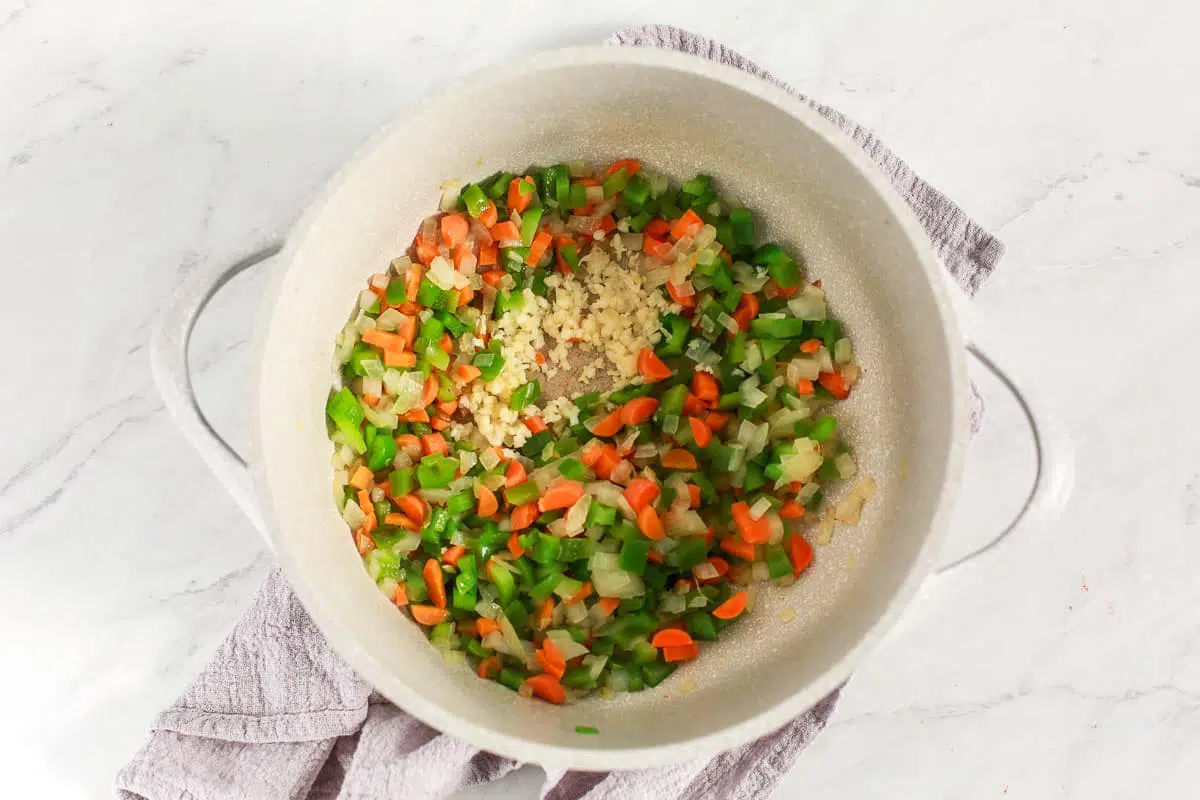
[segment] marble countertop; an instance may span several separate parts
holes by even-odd
[[[541,4],[438,4],[296,1],[292,3],[0,0],[0,253],[4,266],[0,321],[6,347],[5,443],[0,452],[0,752],[9,797],[108,797],[114,771],[139,747],[154,713],[179,693],[244,609],[270,561],[256,535],[167,418],[150,379],[145,342],[153,315],[186,273],[202,261],[234,257],[263,234],[284,230],[308,198],[368,134],[448,76],[540,47],[596,41],[624,23],[675,22],[723,39],[790,83],[859,119],[1006,242],[1009,254],[976,303],[1017,375],[1055,405],[1079,455],[1075,491],[1060,520],[1042,531],[1020,531],[996,552],[928,585],[900,627],[856,673],[829,728],[787,776],[781,798],[1168,798],[1192,795],[1200,774],[1200,612],[1194,589],[1200,566],[1200,431],[1191,392],[1200,388],[1194,300],[1200,293],[1200,109],[1188,84],[1200,70],[1200,52],[1185,21],[1121,2],[884,2],[708,4],[619,0],[548,14]],[[985,430],[974,443],[951,550],[992,534],[1016,507],[1031,473],[1031,448],[1015,405],[980,375],[989,407]],[[264,276],[251,274],[229,286],[200,325],[193,357],[201,399],[219,428],[240,439],[250,330]],[[533,797],[539,773],[529,770],[472,797]]]

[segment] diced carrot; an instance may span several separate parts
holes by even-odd
[[[660,493],[660,487],[653,481],[644,477],[637,477],[630,481],[623,493],[625,498],[635,513],[640,513],[642,509],[653,504]]]
[[[538,232],[534,237],[530,245],[530,251],[525,260],[525,264],[532,267],[536,266],[540,261],[545,253],[549,248],[552,241],[552,235],[544,230]]]
[[[441,623],[447,620],[449,616],[449,612],[443,607],[438,607],[427,605],[412,604],[409,608],[412,615],[415,621],[424,626],[433,626]]]
[[[485,245],[481,245],[478,260],[478,267],[495,266],[498,262],[498,247],[494,241]]]
[[[606,174],[611,176],[621,169],[625,169],[626,177],[631,177],[637,173],[641,167],[641,162],[637,160],[629,159],[614,161],[609,167]]]
[[[517,532],[513,532],[507,541],[507,547],[509,551],[515,558],[519,558],[525,553],[525,549],[521,546]]]
[[[602,597],[597,602],[597,606],[599,606],[606,617],[612,615],[619,606],[620,602],[618,598],[610,597]]]
[[[687,488],[689,493],[690,501],[689,507],[693,509],[698,508],[701,503],[701,492],[700,487],[694,484],[687,484]]]
[[[538,508],[543,513],[554,510],[566,509],[571,507],[582,498],[584,491],[583,484],[577,481],[566,479],[558,479],[549,486],[538,501]]]
[[[734,619],[742,613],[746,608],[748,597],[746,591],[739,591],[732,595],[726,600],[715,608],[712,613],[717,619],[728,620]]]
[[[631,399],[621,407],[621,420],[624,425],[639,425],[648,421],[659,407],[659,401],[652,397],[644,396]]]
[[[648,561],[657,564],[661,564],[665,563],[665,558],[661,552],[651,549],[648,554]]]
[[[393,601],[395,605],[402,607],[408,605],[409,601],[405,584],[399,582],[393,596]]]
[[[644,234],[661,239],[669,235],[670,229],[670,225],[665,219],[659,218],[655,218],[644,228]]]
[[[440,340],[440,349],[447,354],[452,354],[454,341],[452,336],[448,332],[444,332]]]
[[[488,228],[494,226],[498,220],[498,210],[494,202],[489,199],[487,207],[480,213],[479,220],[481,224]]]
[[[689,645],[674,647],[668,647],[663,649],[663,658],[666,663],[691,660],[697,657],[699,653],[699,649],[697,644],[694,643]]]
[[[437,432],[442,432],[448,429],[451,423],[447,417],[440,415],[432,417],[429,424]]]
[[[500,632],[500,626],[495,620],[484,617],[480,617],[476,622],[476,633],[481,638],[495,632]]]
[[[458,213],[450,213],[443,216],[440,221],[440,225],[442,236],[447,245],[452,248],[457,246],[465,240],[469,232],[469,223],[463,215]]]
[[[725,552],[749,562],[752,562],[755,558],[755,548],[753,544],[748,543],[738,535],[728,535],[721,540],[720,547]]]
[[[499,505],[498,500],[495,494],[492,490],[481,484],[477,487],[477,496],[478,500],[477,513],[480,517],[488,518],[497,513]]]
[[[456,367],[454,373],[455,380],[462,383],[467,383],[481,376],[481,370],[473,365],[467,364],[463,364]]]
[[[813,354],[817,353],[822,345],[822,341],[814,338],[804,341],[799,347],[800,351],[806,354]]]
[[[793,576],[798,576],[811,565],[814,555],[813,547],[805,538],[797,534],[790,534],[784,542],[788,556],[793,568]]]
[[[440,401],[436,403],[437,410],[442,414],[446,416],[452,416],[457,410],[459,405],[458,400],[452,400],[448,401]]]
[[[498,244],[506,242],[517,241],[521,240],[520,230],[516,224],[510,220],[506,220],[495,225],[491,228],[489,232],[492,237]]]
[[[426,561],[422,573],[431,600],[438,609],[445,609],[447,605],[447,600],[443,577],[444,573],[436,559],[431,558]]]
[[[758,316],[759,308],[759,304],[756,294],[744,293],[732,317],[738,324],[741,331],[745,332],[749,330],[751,321]]]
[[[834,372],[820,373],[818,380],[821,385],[832,394],[835,398],[840,400],[848,397],[849,391],[841,374]]]
[[[638,527],[644,535],[653,540],[662,540],[665,536],[665,530],[659,516],[653,506],[647,505],[638,513],[637,518]]]
[[[524,683],[529,685],[534,695],[542,700],[555,704],[562,704],[566,698],[566,694],[560,682],[553,676],[547,673],[540,673],[525,679]]]
[[[812,381],[807,379],[799,379],[797,385],[797,392],[801,395],[810,395],[814,393],[815,389]]]
[[[425,502],[420,498],[415,495],[407,494],[394,499],[394,501],[403,513],[418,525],[423,524],[427,516]]]
[[[553,596],[547,596],[539,608],[534,614],[535,625],[539,630],[544,630],[551,625],[554,608],[554,603]]]
[[[561,680],[566,667],[566,663],[562,653],[553,640],[547,637],[543,642],[541,648],[535,652],[535,656],[545,672]]]
[[[516,531],[523,530],[531,526],[536,519],[540,515],[537,502],[532,502],[525,505],[520,506],[513,510],[511,517],[511,530]]]
[[[522,463],[514,459],[507,465],[505,476],[506,480],[505,485],[506,488],[512,488],[526,481],[527,477],[526,470]]]
[[[716,411],[712,411],[707,414],[704,421],[707,426],[715,432],[721,430],[727,423],[730,417],[730,413]]]
[[[397,334],[404,340],[404,349],[411,350],[414,341],[417,333],[417,320],[415,316],[405,315],[401,322],[397,325]]]
[[[421,264],[429,265],[438,254],[437,244],[433,242],[419,241],[415,243],[415,252],[417,261]]]
[[[365,555],[376,548],[376,544],[373,538],[365,527],[359,529],[355,534],[355,544],[359,555]]]
[[[693,210],[689,208],[685,213],[671,225],[670,234],[673,239],[678,240],[686,236],[693,237],[700,232],[704,225],[703,219]]]
[[[604,445],[598,440],[592,439],[580,450],[580,460],[585,466],[592,467],[599,460]]]
[[[468,269],[473,270],[478,263],[477,258],[471,248],[467,246],[466,241],[455,246],[452,254],[452,258],[455,269],[461,271]],[[456,302],[454,308],[460,304]]]
[[[698,469],[698,463],[696,457],[690,452],[681,448],[674,448],[666,453],[662,459],[663,466],[668,469],[689,470],[694,470]]]
[[[424,408],[417,408],[398,416],[400,421],[409,423],[416,422],[429,423],[429,416],[427,412]]]
[[[720,385],[716,378],[710,373],[697,370],[693,375],[690,387],[692,392],[698,399],[710,404],[716,403],[719,399]]]
[[[694,289],[689,294],[685,294],[682,287],[668,281],[665,285],[671,300],[685,309],[696,307],[697,299]]]
[[[513,178],[509,185],[507,193],[507,205],[510,211],[522,213],[529,207],[535,195],[533,179],[526,177]],[[525,183],[529,186],[523,194],[521,190],[521,183]]]
[[[421,436],[422,450],[425,455],[436,454],[443,455],[447,455],[449,451],[448,445],[443,435],[436,432],[429,434],[425,434]]]
[[[643,347],[637,358],[637,369],[646,381],[653,383],[668,379],[674,375],[673,371],[648,347]]]
[[[589,580],[588,582],[584,582],[580,590],[566,601],[567,605],[572,605],[583,601],[593,593],[593,585]]]
[[[649,233],[644,233],[643,238],[643,251],[649,255],[664,261],[670,258],[673,250],[673,246],[670,242],[657,238]]]
[[[501,269],[493,269],[481,273],[482,280],[488,285],[494,287],[498,286],[498,285],[506,273]]]
[[[405,514],[399,513],[391,513],[385,516],[384,523],[393,526],[402,528],[411,531],[419,531],[420,526]]]
[[[494,675],[499,673],[502,668],[502,661],[500,655],[493,655],[485,658],[480,661],[477,669],[478,676],[485,679],[489,679]]]
[[[417,362],[416,354],[410,351],[403,352],[394,350],[384,350],[384,362],[385,366],[390,367],[410,369],[415,367]]]
[[[536,434],[548,430],[548,427],[542,418],[539,416],[534,415],[526,418],[523,423],[531,433]]]
[[[701,448],[707,448],[712,439],[712,432],[710,428],[699,419],[693,416],[688,418],[689,427],[696,445]]]
[[[650,644],[657,648],[685,646],[694,643],[692,637],[684,630],[676,628],[662,628],[650,639]]]
[[[601,218],[598,223],[598,228],[607,235],[616,229],[616,223],[612,214],[608,214]]]
[[[365,490],[370,488],[373,483],[373,475],[370,469],[363,465],[359,465],[355,470],[351,476],[349,481],[350,485],[359,490]]]
[[[400,351],[404,349],[404,341],[399,335],[376,328],[370,328],[362,334],[362,341],[367,344],[377,346],[384,350],[393,350]]]
[[[804,507],[794,499],[789,499],[783,503],[779,511],[780,517],[785,520],[791,520],[803,517],[805,513]]]
[[[593,468],[597,476],[603,480],[608,480],[614,470],[623,460],[620,454],[612,444],[606,444],[601,449],[600,456],[595,463]]]
[[[424,408],[434,402],[440,388],[439,380],[431,373],[424,382],[420,406]]]
[[[764,544],[769,540],[770,532],[770,526],[765,515],[755,520],[751,515],[749,505],[743,501],[739,501],[731,506],[732,516],[742,538],[749,544]]]
[[[597,424],[591,428],[592,434],[596,436],[611,437],[617,434],[623,426],[621,410],[617,409],[612,412]]]
[[[697,416],[706,412],[709,404],[701,400],[689,391],[685,397],[682,411],[684,415]]]
[[[444,563],[456,566],[458,561],[467,551],[465,546],[461,545],[453,545],[445,550],[442,555],[442,561]]]

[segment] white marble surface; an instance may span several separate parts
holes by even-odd
[[[120,0],[108,3],[0,0],[0,329],[6,342],[0,487],[0,760],[8,797],[103,797],[116,769],[137,748],[155,711],[175,697],[242,611],[269,562],[252,530],[167,420],[149,377],[145,345],[151,315],[194,264],[237,255],[260,234],[284,229],[308,197],[372,130],[447,76],[537,47],[596,40],[623,23],[673,21],[724,39],[791,83],[859,118],[1009,244],[1004,267],[977,299],[980,310],[1013,355],[1020,376],[1056,404],[1080,456],[1076,491],[1062,519],[1048,531],[1019,533],[1000,550],[931,586],[897,631],[855,676],[829,729],[789,775],[780,796],[818,798],[1169,798],[1193,796],[1200,773],[1200,618],[1194,590],[1200,566],[1200,429],[1195,423],[1200,351],[1194,306],[1200,287],[1200,107],[1195,103],[1200,56],[1182,3],[884,1],[723,3],[612,1],[602,4],[455,3],[447,4]],[[1015,506],[1030,471],[1030,449],[1014,406],[984,380],[990,406],[986,429],[974,446],[952,548],[988,535]],[[202,399],[223,431],[240,434],[249,327],[263,280],[253,275],[231,285],[202,324],[194,356]],[[472,797],[534,796],[533,770]]]

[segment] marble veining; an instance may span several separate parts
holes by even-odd
[[[617,0],[547,13],[545,4],[459,2],[453,14],[429,4],[129,0],[118,4],[0,1],[0,235],[6,436],[0,452],[0,754],[8,797],[110,797],[112,773],[138,748],[153,714],[181,691],[245,607],[271,560],[257,536],[167,419],[151,381],[145,343],[154,314],[184,276],[203,262],[233,259],[264,236],[284,231],[306,200],[374,129],[449,77],[541,47],[597,41],[620,25],[670,21],[722,39],[797,88],[856,117],[1008,244],[1007,260],[974,301],[1004,364],[1052,405],[1076,446],[1079,469],[1073,496],[1059,520],[1042,530],[1022,530],[989,555],[934,580],[851,681],[831,725],[786,778],[781,798],[1169,798],[1193,796],[1200,773],[1200,616],[1192,589],[1200,566],[1200,430],[1195,423],[1195,298],[1200,290],[1200,108],[1192,101],[1200,60],[1183,7],[1052,0],[801,3],[705,4]],[[1015,405],[980,372],[989,417],[974,445],[946,561],[990,537],[1017,507],[1031,473],[1031,449]],[[251,273],[231,283],[199,324],[192,357],[198,394],[215,425],[236,444],[242,440],[251,329],[266,275]],[[534,797],[541,773],[531,769],[463,797]]]

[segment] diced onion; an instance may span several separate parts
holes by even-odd
[[[698,594],[688,601],[688,608],[690,609],[707,607],[708,603],[708,598],[702,594]]]
[[[817,321],[826,319],[826,312],[825,293],[820,287],[809,285],[804,285],[798,294],[788,301],[788,306],[793,315],[803,320]]]
[[[393,308],[388,308],[380,314],[376,321],[376,327],[382,330],[389,331],[394,331],[406,316],[397,309]]]
[[[568,623],[574,625],[578,625],[584,621],[587,617],[588,611],[586,604],[582,602],[566,605],[565,618]]]
[[[640,596],[645,593],[645,586],[641,577],[623,570],[618,569],[610,571],[601,571],[593,570],[591,578],[594,589],[600,597],[630,598]]]
[[[781,486],[795,481],[806,482],[820,466],[823,460],[818,443],[806,438],[797,438],[794,442],[794,452],[781,457],[782,476],[775,486]]]
[[[582,666],[589,667],[589,674],[592,680],[597,680],[607,664],[608,656],[602,655],[586,655],[582,661]]]
[[[382,377],[366,377],[362,379],[362,391],[364,395],[373,395],[380,398],[384,393]]]
[[[759,561],[753,564],[751,578],[755,582],[765,582],[770,580],[770,571],[766,562]]]
[[[624,233],[620,236],[623,248],[632,251],[642,251],[644,243],[644,238],[643,234],[637,233]]]
[[[347,500],[342,512],[342,517],[352,529],[356,530],[365,522],[366,518],[365,514],[358,504],[356,499],[352,498]]]
[[[834,515],[835,513],[833,508],[826,508],[818,525],[816,534],[814,538],[815,543],[819,545],[827,545],[831,542],[833,533],[835,520]]]
[[[679,415],[670,414],[663,416],[662,427],[663,432],[669,435],[674,435],[678,428],[680,420]]]
[[[669,535],[676,536],[702,535],[706,532],[708,527],[698,513],[689,509],[676,513],[673,509],[662,516],[664,527]]]
[[[821,372],[833,372],[834,370],[833,362],[829,352],[823,345],[818,351],[817,358]]]
[[[505,646],[506,653],[523,661],[529,669],[533,667],[533,659],[529,655],[511,623],[505,615],[501,614],[498,619]]]
[[[852,456],[848,453],[842,453],[835,456],[834,461],[834,466],[836,467],[841,478],[846,479],[853,477],[857,472],[857,466]]]
[[[594,552],[589,561],[589,568],[592,572],[598,571],[611,572],[619,569],[619,557],[615,553],[601,552]]]
[[[764,514],[770,510],[772,504],[769,497],[764,496],[756,500],[749,510],[751,517],[756,520],[761,519]]]
[[[696,579],[703,581],[715,580],[720,577],[720,574],[715,566],[708,561],[704,561],[693,569],[693,574]]]
[[[779,544],[783,539],[785,532],[785,528],[782,520],[776,512],[768,512],[766,515],[769,531],[768,544]]]
[[[756,387],[750,387],[743,390],[742,396],[741,405],[751,408],[755,408],[767,400],[767,395]]]
[[[687,606],[685,597],[681,595],[673,593],[662,595],[659,605],[659,611],[669,614],[681,614],[686,610]]]
[[[441,185],[442,193],[439,205],[439,209],[444,212],[453,212],[457,207],[458,200],[460,193],[460,183],[456,180],[451,179],[443,181]]]
[[[591,503],[591,497],[585,493],[581,496],[579,500],[571,506],[564,518],[566,532],[567,536],[575,536],[583,531],[585,526],[585,522]]]
[[[369,290],[363,290],[360,294],[358,304],[360,309],[364,311],[368,310],[375,304],[378,299],[377,295]]]
[[[590,651],[587,647],[575,641],[567,631],[560,629],[552,629],[547,632],[546,636],[556,645],[561,652],[565,660],[569,661],[575,658],[588,655]]]
[[[390,430],[396,428],[399,423],[398,415],[390,411],[376,409],[376,408],[362,404],[364,415],[367,421],[379,428],[389,429]]]
[[[633,476],[634,467],[631,461],[623,460],[613,468],[610,474],[610,481],[622,485],[627,485]]]
[[[593,205],[602,203],[604,199],[604,190],[602,186],[589,186],[584,190],[588,205]]]
[[[606,505],[615,506],[618,504],[618,500],[623,498],[623,488],[607,481],[595,481],[585,485],[585,491],[589,494],[596,500]]]
[[[820,367],[816,360],[803,357],[799,357],[791,360],[788,364],[786,374],[788,383],[793,386],[801,380],[815,381],[819,377],[820,371]]]
[[[736,335],[740,329],[738,324],[735,319],[725,312],[721,312],[717,318],[717,322],[728,332],[733,335]]]
[[[848,338],[840,338],[835,341],[833,352],[833,361],[839,365],[845,365],[850,363],[853,358],[853,352],[851,343]]]

